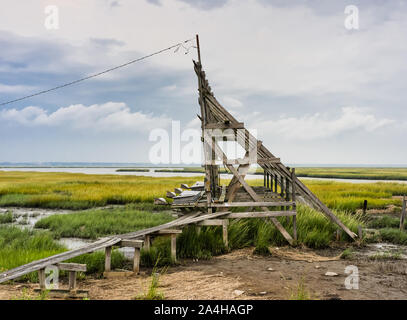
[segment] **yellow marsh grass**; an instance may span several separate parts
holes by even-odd
[[[93,175],[66,173],[13,172],[0,172],[0,205],[17,205],[39,207],[69,207],[78,209],[109,204],[119,204],[139,202],[152,202],[155,197],[164,197],[167,190],[172,190],[177,187],[182,183],[192,184],[203,177],[188,177],[160,178],[140,176],[104,175]]]
[[[92,175],[68,173],[16,172],[0,172],[0,206],[19,206],[53,208],[82,209],[110,204],[121,204],[143,202],[152,202],[154,198],[165,196],[166,191],[180,186],[182,182],[190,185],[204,178],[200,177],[154,177],[127,175]],[[329,181],[305,181],[306,185],[332,209],[349,210],[354,211],[362,207],[364,199],[368,200],[368,208],[382,208],[392,204],[400,206],[402,201],[391,198],[396,195],[407,194],[407,184],[393,183],[369,183],[359,184]],[[263,179],[249,180],[250,185],[263,185]],[[222,184],[226,184],[228,180],[222,180]]]

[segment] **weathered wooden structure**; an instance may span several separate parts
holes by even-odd
[[[231,213],[223,218],[234,218],[263,217],[272,222],[291,245],[296,239],[296,201],[304,202],[318,210],[347,233],[351,238],[356,238],[356,234],[347,228],[295,175],[295,170],[285,166],[269,150],[246,129],[243,123],[237,120],[218,102],[213,93],[202,67],[199,48],[199,41],[197,37],[198,51],[198,61],[194,63],[194,69],[198,79],[200,115],[205,163],[204,162],[205,176],[204,184],[194,188],[188,188],[195,191],[185,191],[174,197],[172,207],[180,212],[203,211],[210,213],[227,211],[230,207],[251,208],[246,212],[239,212]],[[252,187],[244,180],[249,168],[253,164],[260,166],[264,172],[264,185],[260,187]],[[219,144],[223,141],[237,143],[245,152],[244,158],[230,160]],[[228,169],[233,176],[228,186],[220,186],[219,171],[220,164]],[[293,224],[292,236],[275,217],[284,216],[293,219]]]
[[[210,87],[201,63],[199,48],[199,41],[197,37],[198,51],[198,61],[193,63],[198,80],[200,115],[205,161],[205,180],[190,187],[184,184],[172,192],[167,192],[166,196],[173,200],[171,206],[179,215],[178,219],[162,225],[125,234],[105,238],[83,247],[46,258],[0,273],[0,283],[17,278],[34,271],[42,270],[47,266],[59,264],[74,257],[99,250],[105,250],[105,272],[111,272],[111,252],[113,246],[126,246],[135,248],[133,267],[134,274],[139,273],[140,250],[143,245],[148,251],[152,236],[170,235],[172,257],[176,260],[176,236],[184,226],[195,225],[198,229],[203,226],[221,226],[223,230],[223,239],[226,246],[228,245],[227,230],[229,219],[252,218],[265,218],[265,223],[272,223],[290,244],[294,244],[297,237],[296,223],[297,213],[296,207],[298,201],[304,202],[318,210],[355,240],[356,234],[351,231],[296,177],[295,170],[285,166],[258,140],[217,101]],[[245,180],[249,167],[254,164],[260,166],[264,171],[264,185],[257,187],[250,186]],[[230,159],[220,146],[221,141],[235,142],[242,147],[245,153],[244,158]],[[219,165],[225,166],[233,176],[228,186],[220,186]],[[291,219],[293,228],[290,234],[276,218],[282,216]],[[159,204],[169,204],[165,198],[159,198],[154,201]],[[232,208],[241,208],[236,213]]]

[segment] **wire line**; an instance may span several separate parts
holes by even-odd
[[[146,59],[162,53],[177,47],[177,52],[180,47],[195,39],[189,39],[171,46],[147,55],[130,61],[126,63],[120,65],[86,77],[67,83],[45,90],[29,95],[16,99],[2,103],[0,103],[0,106],[2,106],[16,102],[33,97],[53,91],[59,89],[76,84],[83,81],[100,76],[107,73],[127,66]]]

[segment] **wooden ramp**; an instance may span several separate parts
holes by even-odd
[[[77,249],[72,250],[26,264],[4,272],[0,274],[0,283],[20,277],[29,273],[43,269],[48,266],[53,265],[84,254],[89,253],[113,246],[118,244],[124,240],[129,240],[139,238],[149,234],[152,234],[165,229],[184,226],[190,224],[195,224],[205,220],[211,219],[229,214],[231,212],[221,212],[214,214],[199,215],[195,213],[183,216],[182,217],[168,223],[154,227],[133,232],[105,238]]]

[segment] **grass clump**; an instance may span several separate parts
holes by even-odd
[[[341,259],[352,259],[352,258],[354,254],[354,249],[352,248],[348,248],[344,250],[340,256]]]
[[[401,252],[381,252],[383,253],[379,253],[369,256],[370,261],[371,260],[376,260],[374,261],[381,260],[397,260],[401,259]]]
[[[14,221],[12,212],[7,212],[3,214],[0,214],[0,224],[4,224],[11,223]]]
[[[69,214],[60,214],[47,217],[38,221],[35,226],[37,228],[49,229],[58,237],[75,237],[93,239],[103,236],[125,233],[143,229],[166,223],[174,219],[169,213],[162,212],[160,213],[153,213],[146,211],[135,210],[131,205],[124,208],[102,209],[98,209]]]
[[[146,293],[139,295],[135,297],[135,300],[163,300],[165,297],[163,293],[158,290],[159,283],[159,279],[160,275],[165,273],[167,269],[165,268],[160,272],[159,273],[158,266],[160,261],[160,257],[158,257],[154,265],[151,276],[151,281],[148,289]]]
[[[37,260],[66,251],[65,247],[57,243],[52,237],[51,233],[47,232],[41,232],[24,229],[12,226],[0,226],[0,270],[4,271],[10,269],[26,264],[35,260]],[[22,277],[23,280],[37,281],[37,273],[31,273]]]
[[[381,241],[388,242],[396,244],[407,245],[407,233],[398,229],[385,228],[379,230],[379,238]]]
[[[369,228],[373,228],[377,229],[384,228],[399,228],[400,222],[399,218],[396,218],[388,216],[382,216],[382,217],[375,219],[369,222],[368,225]],[[407,223],[404,224],[407,225]]]
[[[311,300],[311,295],[305,284],[304,278],[302,276],[297,286],[295,289],[296,290],[291,290],[291,293],[289,297],[289,300]]]

